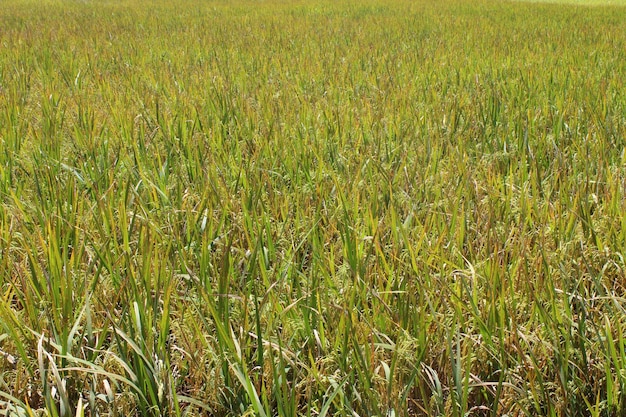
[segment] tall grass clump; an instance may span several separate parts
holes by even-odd
[[[0,415],[23,416],[181,416],[186,415],[331,416],[617,416],[626,413],[625,268],[626,8],[507,2],[368,0],[364,2],[142,1],[21,0],[0,5]]]

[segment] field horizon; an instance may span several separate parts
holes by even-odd
[[[619,7],[626,6],[626,0],[505,0],[508,1],[526,3],[549,4],[573,5],[578,6],[599,6],[597,7],[610,6],[608,7],[614,6]]]

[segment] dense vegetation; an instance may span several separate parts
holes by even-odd
[[[30,1],[0,2],[0,411],[6,415],[91,416],[247,415],[272,416],[468,416],[611,416],[626,413],[626,153],[626,9],[504,2],[393,0],[288,2],[278,1]]]

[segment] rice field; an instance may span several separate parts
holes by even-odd
[[[618,416],[626,414],[626,7],[472,0],[261,1],[166,0],[17,0],[0,5],[0,416],[77,416]]]

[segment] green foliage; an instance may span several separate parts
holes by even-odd
[[[188,416],[192,415],[325,416],[458,416],[479,415],[614,416],[626,414],[625,265],[626,9],[511,2],[368,0],[364,2],[200,1],[21,1],[0,3],[0,410],[0,416]]]

